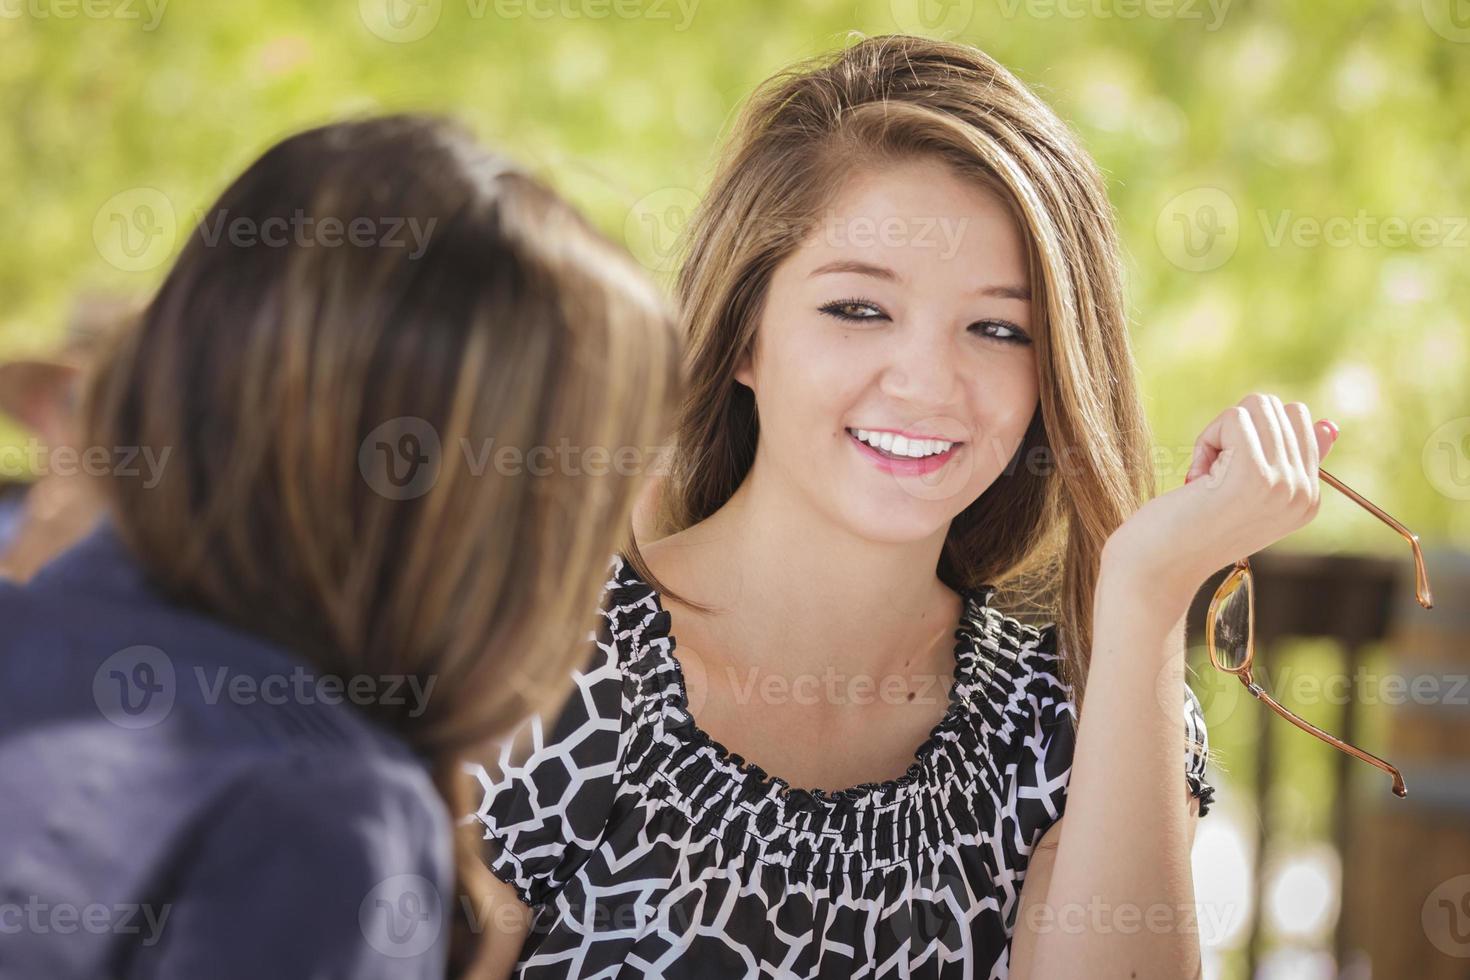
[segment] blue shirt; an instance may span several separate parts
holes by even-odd
[[[0,583],[0,978],[271,978],[427,978],[444,976],[452,911],[452,823],[422,759],[353,704],[363,696],[388,696],[394,678],[359,678],[356,691],[316,675],[305,661],[261,638],[169,601],[155,588],[107,522],[21,587]]]

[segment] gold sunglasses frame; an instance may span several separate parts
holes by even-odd
[[[1219,670],[1237,676],[1252,695],[1295,726],[1341,750],[1388,773],[1393,779],[1392,791],[1398,798],[1406,797],[1407,791],[1400,771],[1389,763],[1318,728],[1288,710],[1261,688],[1254,680],[1252,672],[1255,651],[1254,632],[1254,586],[1248,558],[1240,558],[1217,589],[1207,609],[1205,632],[1211,662]],[[1222,608],[1244,586],[1248,603],[1245,655],[1240,665],[1231,666],[1224,663],[1216,646],[1216,624]],[[1408,541],[1413,551],[1416,574],[1416,600],[1425,609],[1432,609],[1433,599],[1418,537],[1396,520],[1324,469],[1318,468],[1320,478],[1382,520]]]

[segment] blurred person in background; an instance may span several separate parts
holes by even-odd
[[[0,489],[0,577],[23,582],[50,559],[80,539],[93,526],[99,514],[99,500],[82,467],[77,436],[77,403],[81,377],[98,344],[132,311],[129,305],[114,297],[91,294],[77,300],[62,347],[53,356],[18,359],[0,363],[0,411],[19,422],[35,441],[39,471],[26,480],[7,481]]]
[[[1187,483],[1159,496],[1123,302],[1120,249],[1102,175],[1061,119],[1006,68],[972,46],[887,35],[775,75],[745,107],[691,226],[677,290],[690,364],[669,475],[639,504],[639,526],[661,536],[618,557],[604,597],[599,654],[528,760],[504,758],[479,772],[487,859],[504,893],[538,912],[512,964],[515,976],[918,978],[1194,977],[1201,968],[1189,855],[1197,823],[1211,801],[1204,716],[1184,677],[1183,621],[1196,588],[1215,570],[1305,525],[1318,509],[1317,465],[1334,436],[1301,405],[1258,392],[1223,410],[1198,437]],[[1054,623],[1030,626],[1000,608],[999,585],[1057,598]],[[1160,928],[1069,926],[1098,907],[1166,912]]]
[[[21,586],[0,586],[0,895],[21,914],[0,944],[0,978],[438,977],[462,972],[476,954],[471,908],[497,928],[475,832],[455,832],[455,818],[471,809],[461,760],[524,716],[565,698],[570,670],[586,656],[591,605],[634,504],[638,473],[483,467],[485,446],[644,446],[659,438],[678,381],[677,343],[662,299],[636,266],[543,184],[441,119],[398,115],[329,125],[283,139],[252,164],[207,211],[142,316],[103,350],[79,417],[82,445],[172,450],[156,480],[117,467],[98,480],[108,514],[97,529]],[[291,220],[308,215],[318,232],[292,233]]]

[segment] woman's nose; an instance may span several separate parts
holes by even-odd
[[[889,359],[882,376],[881,387],[884,393],[892,398],[937,411],[951,407],[958,382],[957,373],[958,358],[950,340],[943,332],[936,330],[912,330],[895,336],[893,345],[888,352]]]

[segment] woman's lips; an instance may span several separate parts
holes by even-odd
[[[852,431],[846,430],[851,443],[865,456],[882,471],[907,476],[920,476],[935,472],[945,466],[965,444],[957,442],[952,444],[949,449],[943,452],[922,457],[895,456],[873,447],[858,439]]]

